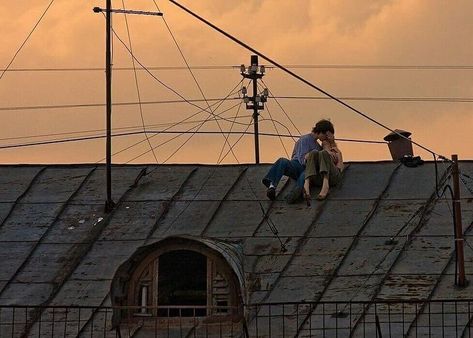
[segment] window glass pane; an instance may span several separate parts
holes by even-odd
[[[162,306],[190,305],[207,306],[207,257],[197,252],[186,250],[176,250],[164,254],[159,257],[158,288],[158,305]],[[172,316],[180,315],[185,316],[193,316],[194,312],[190,310],[173,311]],[[205,315],[205,310],[196,310],[196,315]]]

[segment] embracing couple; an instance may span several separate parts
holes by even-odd
[[[310,190],[310,186],[317,186],[321,187],[320,191],[317,197],[318,200],[323,200],[327,198],[331,187],[337,185],[341,178],[341,174],[344,168],[342,153],[335,142],[334,137],[335,132],[333,124],[328,120],[320,120],[316,124],[311,133],[301,136],[295,144],[291,159],[279,158],[272,166],[267,174],[262,181],[267,188],[267,197],[273,201],[276,196],[276,188],[283,175],[287,176],[296,180],[296,186],[286,197],[286,201],[291,204],[304,198],[309,206],[311,197]]]

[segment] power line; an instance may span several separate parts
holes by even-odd
[[[0,138],[0,141],[6,141],[26,139],[36,138],[43,137],[64,136],[68,136],[80,134],[87,134],[99,132],[105,132],[107,129],[88,129],[90,130],[73,131],[57,133],[40,134],[23,136]],[[146,125],[147,128],[156,127],[164,127],[188,124],[202,123],[207,120],[188,120],[190,121],[178,122],[173,122],[152,124]],[[141,124],[136,126],[128,126],[112,128],[112,131],[135,131],[142,128]],[[226,119],[219,116],[220,119],[225,120],[230,118],[235,119],[240,119],[250,117],[253,115],[242,115],[240,116],[229,117]],[[246,126],[246,124],[244,123],[235,122],[235,123]]]
[[[202,88],[199,83],[190,66],[180,46],[164,16],[161,16],[162,19],[172,39],[182,58],[198,89],[206,103],[213,117],[215,117],[214,111],[212,109],[204,93]],[[224,138],[225,142],[231,147],[228,141],[228,137],[224,134],[222,129],[217,119],[215,121]],[[155,0],[152,0],[158,11],[160,11],[159,7]],[[231,151],[236,161],[238,162],[236,155]],[[192,136],[185,142],[187,143],[192,137]]]
[[[348,96],[346,97],[340,97],[340,99],[348,101],[359,101],[410,102],[438,102],[461,103],[473,103],[473,98],[463,97],[368,97]],[[22,106],[0,107],[0,111],[38,110],[45,109],[59,109],[80,108],[103,107],[106,105],[102,103],[84,103],[80,104],[48,105]],[[170,104],[196,102],[205,102],[205,99],[187,99],[185,100],[169,100],[147,101],[142,101],[140,105]],[[275,100],[279,99],[300,100],[332,100],[328,97],[316,96],[271,96],[267,97]],[[128,101],[130,102],[119,102],[111,104],[114,106],[128,106],[139,105],[141,102]],[[223,98],[208,98],[207,101],[212,102],[219,101]],[[225,100],[237,100],[242,99],[239,97],[230,97]]]
[[[330,69],[351,70],[355,69],[362,70],[366,69],[369,70],[373,69],[374,70],[473,70],[473,65],[373,65],[351,64],[289,64],[284,66],[290,69]],[[5,71],[10,73],[17,72],[102,72],[106,69],[102,67],[61,67],[57,68],[47,67],[41,68],[19,68],[1,69],[1,71]],[[194,70],[230,70],[239,69],[241,65],[195,65],[190,68]],[[189,70],[184,66],[148,66],[149,70],[167,71],[182,70]],[[133,67],[114,67],[114,71],[133,71]],[[277,69],[277,67],[269,65],[263,65],[268,69]]]
[[[158,163],[158,159],[153,148],[150,140],[146,131],[145,123],[142,104],[141,96],[136,68],[135,61],[131,54],[131,58],[132,63],[136,89],[137,93],[137,97],[139,102],[139,109],[143,130],[144,134],[148,144],[151,150],[156,163]],[[126,26],[127,34],[129,42],[130,48],[131,53],[133,53],[133,50],[130,31],[126,12],[124,16]],[[122,0],[123,10],[126,11],[125,4],[124,0]]]
[[[0,149],[7,149],[28,147],[73,142],[95,140],[105,138],[107,135],[91,135],[93,136],[88,136],[42,141],[8,145],[0,145]],[[221,131],[194,131],[188,130],[182,131],[160,130],[147,130],[147,133],[152,134],[179,134],[177,135],[192,134],[217,135],[221,135]],[[373,144],[387,144],[383,141],[344,138],[337,138],[334,140],[342,142],[368,143]],[[268,133],[263,132],[258,134],[262,136],[273,137],[291,138],[295,135],[286,134]],[[145,133],[142,131],[136,131],[132,132],[128,132],[112,134],[112,137],[121,137],[139,135]],[[239,131],[231,131],[226,134],[235,135],[253,135],[253,132]],[[150,150],[138,156],[140,157],[150,151]],[[155,149],[160,145],[152,147]],[[245,127],[249,127],[247,123]],[[196,128],[196,126],[190,129]]]
[[[385,124],[378,121],[362,111],[349,104],[323,89],[283,66],[276,61],[268,57],[262,53],[218,27],[174,0],[169,0],[170,2],[205,24],[239,45],[261,57],[291,76],[315,90],[330,98],[346,108],[373,123],[397,135],[401,138],[408,140],[422,149],[429,152],[435,157],[436,153],[432,150],[412,140],[396,131]]]
[[[6,67],[3,70],[0,76],[0,79],[2,79],[4,75],[8,70],[9,68],[13,63],[17,56],[25,45],[44,17],[54,2],[56,0],[51,0],[50,2],[37,21],[32,29],[27,36],[23,42],[17,50]]]
[[[339,97],[340,100],[353,101],[382,101],[405,102],[441,102],[464,103],[469,103],[473,102],[473,98],[465,97],[372,97],[350,96],[344,97]],[[267,98],[282,99],[287,99],[310,100],[332,100],[332,98],[323,96],[270,96]]]
[[[105,107],[105,103],[80,103],[78,104],[49,105],[22,106],[0,107],[0,111],[9,111],[28,110],[51,109],[59,109],[80,108],[101,107]],[[184,103],[195,102],[206,102],[202,99],[185,99],[181,100],[168,100],[146,101],[142,101],[141,105],[168,104]],[[127,102],[122,102],[112,103],[112,106],[128,106],[139,105],[141,102],[132,101]],[[212,102],[219,101],[223,98],[208,98],[207,101]],[[225,100],[239,100],[239,97],[230,97]]]

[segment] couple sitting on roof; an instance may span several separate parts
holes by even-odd
[[[304,197],[308,205],[310,205],[310,185],[321,186],[321,189],[317,197],[318,200],[324,200],[328,195],[331,186],[337,185],[341,178],[341,174],[344,168],[342,154],[334,140],[334,125],[328,120],[320,120],[316,124],[311,133],[301,136],[295,144],[291,160],[284,158],[279,158],[272,166],[267,174],[262,181],[267,188],[267,196],[270,200],[274,200],[276,196],[276,188],[283,175],[287,176],[296,180],[296,186],[286,197],[286,201],[291,204],[299,201]]]

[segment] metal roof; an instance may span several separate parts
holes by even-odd
[[[169,236],[193,236],[204,241],[219,240],[238,244],[242,251],[242,267],[247,283],[247,300],[251,303],[267,303],[307,301],[398,300],[449,298],[473,298],[473,286],[458,290],[454,288],[453,227],[448,201],[435,198],[435,177],[434,164],[429,162],[414,169],[391,162],[350,163],[339,186],[334,188],[326,201],[313,201],[310,208],[303,203],[288,206],[283,199],[294,183],[288,179],[280,183],[275,202],[267,201],[261,179],[270,165],[145,165],[139,166],[115,165],[112,173],[113,197],[118,206],[109,214],[104,213],[105,172],[103,165],[0,165],[0,305],[76,305],[97,306],[110,304],[109,294],[111,281],[118,267],[142,246],[154,243]],[[466,239],[470,240],[473,221],[473,194],[462,186],[463,225]],[[473,251],[466,247],[466,273],[473,272]],[[473,162],[460,162],[461,171],[473,177]],[[282,251],[280,242],[269,225],[274,224],[287,251]],[[133,184],[143,168],[151,173]],[[386,243],[401,230],[394,243]],[[446,166],[439,164],[441,176]],[[413,214],[415,218],[402,230]]]

